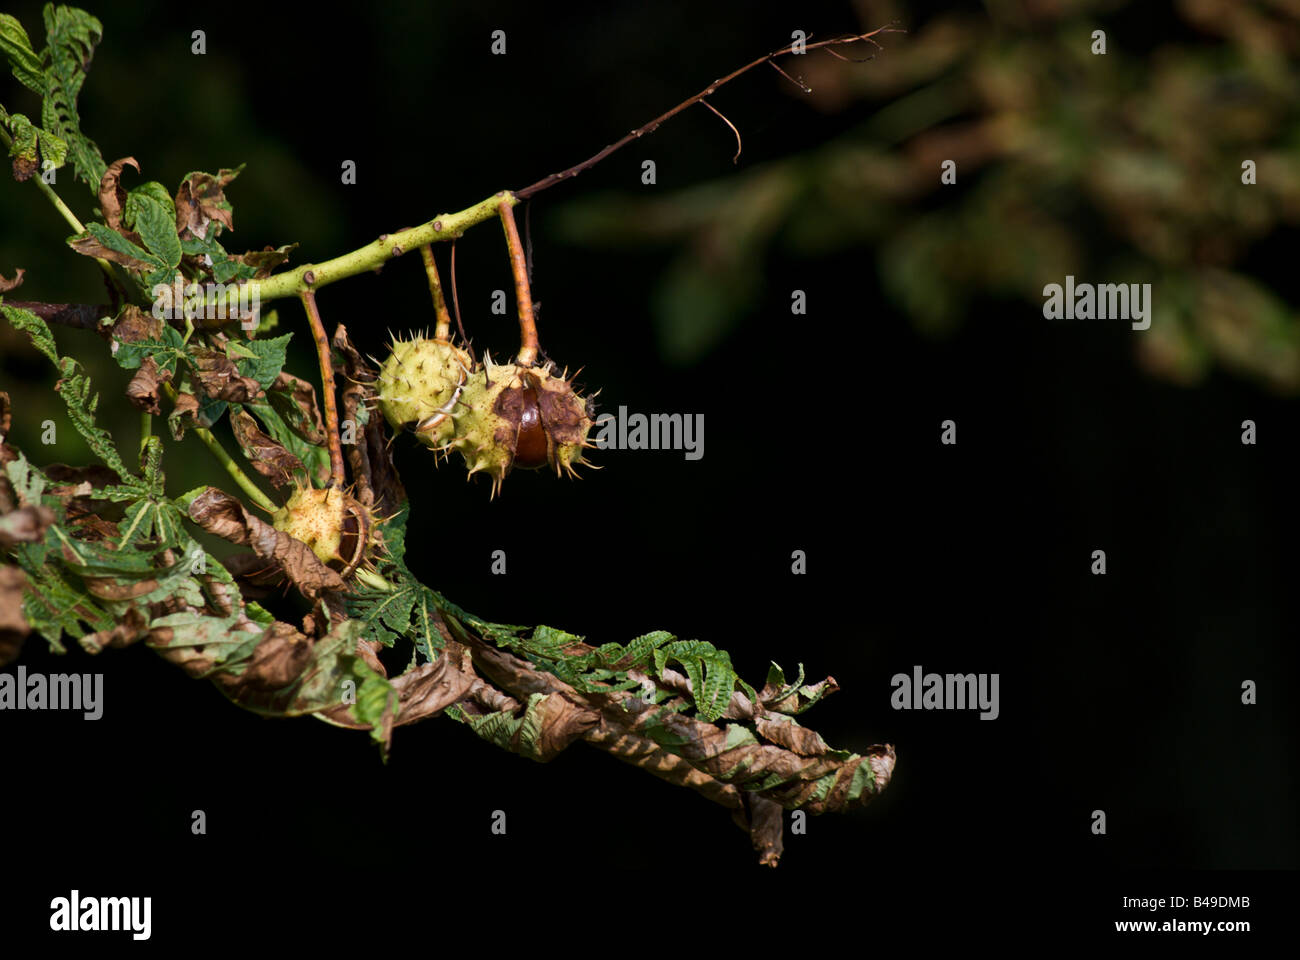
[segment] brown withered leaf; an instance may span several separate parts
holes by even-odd
[[[37,543],[43,541],[46,531],[55,519],[53,512],[47,507],[37,504],[30,504],[10,511],[0,517],[0,549],[7,549],[18,543]]]
[[[600,722],[600,714],[592,709],[577,704],[559,692],[552,692],[536,704],[536,715],[541,724],[536,746],[537,754],[535,759],[545,763],[557,755],[575,740],[581,737]]]
[[[244,667],[238,674],[222,671],[214,679],[227,695],[244,705],[253,706],[265,706],[270,704],[273,698],[282,697],[285,691],[307,668],[312,656],[312,643],[306,636],[288,624],[277,621],[268,628]]]
[[[338,324],[331,345],[343,359],[342,367],[335,367],[344,374],[344,387],[342,393],[343,420],[359,424],[358,409],[366,408],[371,412],[366,423],[358,433],[356,443],[347,446],[346,452],[357,489],[356,498],[382,514],[394,512],[407,498],[395,466],[385,432],[383,417],[377,414],[374,404],[376,393],[372,385],[378,373],[368,366],[350,342],[344,324]]]
[[[53,511],[39,503],[25,501],[9,482],[7,477],[0,473],[0,550],[5,550],[19,543],[34,543],[43,541],[47,530],[55,520]],[[7,394],[0,393],[0,438],[7,433],[10,423],[9,399]],[[10,451],[6,444],[0,450]],[[14,458],[5,456],[4,462]]]
[[[267,245],[262,251],[251,251],[238,255],[231,255],[230,259],[255,268],[254,279],[265,279],[277,268],[289,260],[291,252],[298,247],[299,243],[293,243],[276,248]]]
[[[95,487],[103,487],[121,483],[121,478],[109,467],[99,464],[76,466],[53,462],[42,470],[46,476],[54,485],[73,487],[88,483]]]
[[[231,411],[230,421],[234,435],[242,450],[254,469],[266,477],[278,488],[293,483],[296,474],[305,474],[305,467],[300,459],[260,429],[256,420],[241,408]]]
[[[122,214],[128,194],[120,181],[122,171],[126,165],[133,166],[138,174],[141,168],[134,157],[126,157],[115,161],[107,168],[101,179],[98,192],[98,198],[107,225],[112,229],[121,233],[137,245],[141,245],[141,240],[138,234],[125,230],[122,226]]]
[[[23,597],[26,580],[25,574],[17,566],[0,565],[0,668],[16,659],[21,650],[24,639],[30,631],[30,625],[26,622],[23,612]]]
[[[759,853],[759,864],[776,868],[783,851],[783,821],[784,811],[780,804],[754,793],[744,793],[750,807],[749,828],[753,849]]]
[[[7,279],[3,274],[0,274],[0,294],[6,293],[18,288],[22,283],[25,272],[25,268],[16,268],[15,277],[11,280]]]
[[[180,184],[175,199],[177,233],[183,239],[206,239],[210,223],[214,220],[220,223],[228,230],[233,230],[232,214],[224,194],[224,189],[238,174],[237,170],[222,169],[217,176],[201,172],[192,173]]]
[[[74,532],[78,540],[86,540],[92,542],[117,542],[120,532],[116,521],[106,518],[101,511],[103,502],[79,497],[69,501],[65,521],[65,527]],[[121,506],[117,506],[115,513],[124,512]]]
[[[5,440],[9,432],[11,425],[12,406],[8,393],[0,390],[0,449],[7,449],[5,446]],[[0,457],[0,465],[8,461]]]
[[[29,179],[36,173],[38,166],[36,159],[33,157],[24,156],[21,154],[14,156],[12,163],[12,171],[14,179],[19,182],[24,182]]]
[[[160,372],[155,357],[151,355],[146,357],[134,374],[126,389],[126,395],[130,402],[139,409],[156,416],[162,415],[162,410],[159,402],[162,384],[171,380],[171,371]]]
[[[245,582],[243,590],[245,599],[259,600],[275,594],[269,588],[278,586],[284,582],[283,572],[277,564],[250,552],[235,554],[222,560],[222,564],[232,576]]]
[[[209,487],[190,502],[189,517],[208,532],[234,543],[251,547],[258,556],[276,563],[301,592],[309,599],[316,599],[325,590],[343,591],[346,585],[338,573],[324,564],[305,544],[252,515],[237,499],[215,488]]]
[[[286,424],[296,435],[314,445],[325,444],[325,432],[322,418],[316,402],[314,385],[282,371],[278,376],[267,393],[272,406],[280,413]]]
[[[137,606],[130,606],[122,618],[111,628],[91,634],[81,639],[80,643],[83,648],[93,653],[101,651],[106,648],[120,648],[127,647],[146,635],[148,622],[144,614]]]
[[[127,304],[111,328],[111,338],[127,343],[134,343],[145,339],[156,340],[161,337],[164,321],[153,317],[152,313],[132,304]]]
[[[201,421],[199,415],[200,406],[197,398],[193,393],[181,391],[177,396],[172,410],[168,417],[168,422],[173,438],[178,441],[182,439],[186,429],[205,426]]]
[[[474,673],[470,657],[463,647],[452,641],[436,661],[423,664],[390,681],[398,694],[398,708],[391,725],[402,726],[439,714],[449,706],[463,700],[469,693],[475,683],[481,683]],[[332,722],[355,729],[370,729],[367,725],[357,721],[351,716],[348,704],[342,704],[322,713]]]
[[[189,352],[197,370],[192,375],[207,397],[235,403],[243,403],[261,396],[263,391],[255,378],[241,376],[236,365],[223,351],[204,347],[196,347]]]
[[[828,746],[816,731],[802,726],[782,714],[754,717],[755,730],[766,739],[801,756],[818,756],[827,752]]]

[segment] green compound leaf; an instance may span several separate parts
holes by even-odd
[[[93,191],[97,191],[106,167],[97,146],[80,132],[80,120],[76,105],[77,97],[83,84],[97,45],[102,37],[102,23],[88,13],[72,7],[47,4],[43,10],[48,46],[42,55],[44,96],[42,107],[42,126],[66,142],[77,174]]]

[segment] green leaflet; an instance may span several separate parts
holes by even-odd
[[[129,191],[123,210],[123,221],[128,228],[139,230],[140,205],[147,200],[153,200],[161,206],[172,225],[172,232],[175,232],[176,213],[173,199],[162,184],[156,181],[148,181],[133,188]]]
[[[344,599],[348,614],[363,626],[365,636],[391,647],[400,636],[411,640],[426,662],[434,660],[445,644],[436,623],[443,600],[438,594],[418,581],[403,563],[405,526],[408,513],[405,507],[398,515],[382,525],[381,529],[388,555],[379,559],[383,576],[390,588],[385,590],[363,581]]]
[[[517,718],[503,711],[479,715],[469,714],[456,704],[446,709],[446,714],[456,720],[469,725],[476,735],[497,746],[535,760],[541,760],[540,738],[542,726],[539,714],[539,705],[548,695],[534,692],[529,697],[523,714]]]
[[[230,341],[227,352],[236,363],[241,375],[255,379],[264,390],[270,389],[285,364],[287,347],[292,335],[286,334],[279,337],[247,341]]]
[[[38,172],[46,161],[56,170],[65,163],[68,150],[67,144],[59,137],[32,124],[26,116],[21,114],[8,114],[0,107],[0,120],[14,139],[8,155],[20,161],[33,173]]]
[[[126,211],[149,251],[169,269],[179,266],[182,254],[181,243],[175,231],[175,214],[169,199],[166,207],[156,197],[143,193],[132,192],[128,199]]]
[[[220,283],[252,279],[256,274],[256,268],[233,259],[216,239],[217,230],[211,229],[205,239],[192,238],[181,241],[183,252],[187,255],[199,257],[206,256],[211,259],[213,280]]]
[[[38,94],[43,94],[45,88],[41,60],[31,45],[29,38],[21,24],[16,18],[7,14],[0,14],[0,49],[4,54],[14,75],[22,84]]]
[[[96,145],[81,134],[76,102],[97,45],[102,37],[102,24],[96,18],[77,8],[47,4],[43,10],[48,46],[42,53],[44,97],[42,104],[42,126],[67,142],[76,173],[93,191],[97,191],[106,166]]]
[[[629,670],[639,670],[660,678],[671,661],[683,667],[692,684],[697,719],[708,723],[718,719],[726,710],[737,684],[753,700],[757,699],[754,689],[736,675],[728,653],[704,641],[678,641],[666,631],[656,631],[638,637],[625,646],[610,642],[588,652],[568,655],[562,651],[583,638],[546,626],[537,626],[529,637],[508,636],[495,638],[499,645],[510,647],[542,669],[553,674],[583,692],[635,689],[640,684],[627,675]],[[656,703],[670,696],[661,690]]]
[[[141,262],[147,265],[159,268],[166,266],[161,258],[152,255],[129,240],[121,234],[103,224],[92,222],[86,225],[87,233],[105,247],[113,251]],[[71,237],[69,243],[79,238]]]
[[[99,396],[90,394],[90,379],[78,371],[78,364],[70,357],[59,357],[47,324],[40,317],[28,310],[0,305],[0,309],[15,327],[28,333],[37,349],[54,362],[60,371],[61,378],[56,388],[66,405],[70,420],[98,458],[122,478],[131,477],[130,472],[119,456],[109,433],[94,424],[94,415]]]

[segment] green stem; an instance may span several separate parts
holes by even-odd
[[[44,181],[40,176],[34,176],[34,182],[38,188],[77,234],[83,234],[87,231],[85,227],[49,184]],[[94,258],[113,286],[120,293],[124,293],[111,265],[104,258]],[[0,142],[7,148],[11,147],[13,142],[7,132],[0,128]]]
[[[241,469],[225,450],[215,436],[206,428],[192,427],[188,432],[194,433],[208,448],[213,455],[222,465],[228,473],[253,502],[269,513],[273,513],[278,509],[275,503],[268,498]]]
[[[186,432],[196,434],[236,483],[255,504],[270,513],[275,512],[278,508],[254,482],[247,476],[233,459],[224,449],[209,429],[198,427],[192,427]],[[171,384],[163,384],[164,388],[170,400],[175,403],[179,394]]]
[[[141,423],[140,451],[140,455],[143,459],[147,443],[152,434],[152,415],[146,411],[141,411],[140,417]]]
[[[389,260],[433,242],[459,239],[469,227],[500,217],[500,206],[512,207],[519,201],[513,194],[503,191],[459,212],[441,215],[419,226],[388,234],[360,248],[319,264],[308,264],[259,281],[249,281],[241,286],[231,285],[227,294],[227,306],[237,306],[241,289],[247,297],[255,297],[261,302],[300,294],[379,267]]]

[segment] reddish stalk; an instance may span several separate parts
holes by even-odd
[[[431,245],[427,244],[421,247],[421,253],[437,317],[437,325],[434,337],[439,341],[448,342],[450,335],[451,318],[448,311]]]
[[[533,366],[539,353],[538,336],[528,276],[526,256],[520,239],[511,204],[503,200],[498,208],[506,237],[515,283],[521,341],[517,362],[523,366]]]
[[[339,421],[330,346],[316,302],[314,291],[308,289],[299,293],[306,312],[316,346],[322,379],[324,415],[330,461],[329,487],[340,488],[345,481],[344,468],[339,429]]]
[[[704,89],[643,126],[636,129],[583,162],[548,176],[522,189],[513,191],[515,197],[523,200],[563,180],[571,178],[595,165],[620,148],[654,131],[664,122],[715,92],[720,87],[764,63],[771,63],[780,72],[807,92],[807,86],[794,80],[774,63],[774,58],[792,53],[794,44],[789,45],[763,56],[717,80]],[[879,45],[873,38],[880,33],[902,32],[891,24],[863,34],[842,36],[803,45],[806,51],[828,48],[835,46],[863,42]]]

